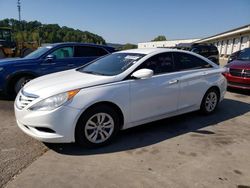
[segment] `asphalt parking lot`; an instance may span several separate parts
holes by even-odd
[[[0,100],[0,187],[7,183],[11,178],[37,158],[37,157],[42,155],[47,149],[44,145],[37,141],[33,139],[28,137],[19,130],[16,125],[14,115],[13,101],[8,101],[10,100],[4,99],[1,95]]]
[[[0,100],[0,144],[1,148],[0,159],[0,186],[11,187],[134,187],[250,187],[250,152],[249,148],[250,140],[250,95],[245,92],[232,91],[227,93],[225,100],[221,103],[215,114],[208,116],[201,115],[197,112],[171,118],[123,131],[113,144],[99,149],[89,150],[79,147],[73,144],[43,144],[23,134],[16,126],[13,111],[13,102],[4,99]]]

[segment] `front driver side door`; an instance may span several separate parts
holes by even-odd
[[[63,47],[55,49],[54,51],[50,53],[51,57],[55,57],[47,60],[46,56],[41,65],[42,74],[47,74],[62,71],[74,68],[76,66],[74,66],[73,47],[71,46],[66,46],[68,47]]]
[[[178,76],[174,71],[175,69],[173,61],[173,57],[172,53],[168,52],[169,53],[162,53],[154,56],[150,58],[137,68],[137,70],[144,68],[150,69],[154,71],[154,74],[151,78],[147,79],[131,80],[130,84],[131,102],[131,122],[147,121],[147,119],[167,114],[168,113],[175,112],[177,109],[177,105],[179,93],[179,89]]]

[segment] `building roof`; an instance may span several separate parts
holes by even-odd
[[[250,32],[250,24],[246,25],[230,30],[225,32],[224,32],[214,35],[213,35],[209,37],[204,38],[200,40],[196,41],[197,43],[210,41],[213,40],[224,37],[227,37],[231,35],[239,34],[247,32]]]
[[[193,41],[200,40],[200,38],[194,38],[190,39],[174,39],[162,41],[155,41],[141,42],[137,44],[143,44],[156,43],[154,44],[159,43],[165,43],[176,42],[180,42]]]

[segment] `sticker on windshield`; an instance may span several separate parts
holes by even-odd
[[[125,58],[125,59],[136,60],[140,58],[141,57],[137,56],[127,55]]]

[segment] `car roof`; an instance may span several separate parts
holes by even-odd
[[[133,49],[127,50],[116,52],[117,53],[134,53],[143,54],[148,55],[146,54],[156,53],[171,52],[183,52],[187,53],[187,51],[183,50],[174,49],[168,48],[143,48],[141,49]]]
[[[55,43],[49,44],[45,44],[44,47],[48,46],[53,47],[59,46],[74,45],[74,46],[77,45],[89,46],[94,47],[102,47],[106,49],[113,50],[114,50],[114,48],[109,46],[96,44],[90,43],[73,42],[72,42],[64,42],[60,43]]]

